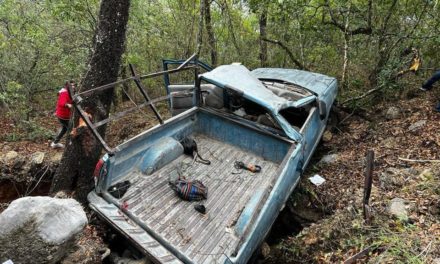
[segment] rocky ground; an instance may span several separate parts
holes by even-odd
[[[264,257],[259,260],[265,263],[331,263],[347,261],[351,263],[438,263],[440,259],[440,156],[440,114],[432,110],[436,100],[428,95],[379,106],[361,117],[346,113],[341,117],[342,123],[330,132],[326,132],[323,139],[298,188],[274,226],[272,232],[263,248]],[[5,118],[1,120],[0,131],[2,135],[0,146],[0,212],[6,208],[11,200],[28,195],[47,195],[51,178],[61,157],[62,151],[48,148],[50,140],[44,137],[37,140],[31,140],[10,135],[12,130],[15,134],[23,133]],[[79,236],[64,263],[100,263],[102,255],[121,261],[121,256],[110,256],[107,249],[112,240],[106,237],[108,233],[92,213],[88,212],[89,223]],[[363,219],[362,204],[366,150],[374,150],[375,156],[372,193],[370,200],[371,216],[369,224]],[[327,181],[317,187],[307,179],[317,173]],[[42,124],[53,133],[57,127],[56,122],[46,119]],[[121,129],[110,134],[127,132]]]

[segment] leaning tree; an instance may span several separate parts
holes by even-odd
[[[83,78],[80,83],[80,90],[85,91],[109,83],[116,82],[121,61],[121,57],[124,51],[127,20],[128,22],[130,1],[128,0],[102,0],[101,2],[97,27],[93,41],[93,49],[87,66],[87,70]],[[89,133],[84,133],[76,137],[69,137],[67,141],[68,143],[63,154],[60,165],[57,170],[54,177],[51,188],[51,194],[61,190],[74,191],[76,197],[80,202],[85,203],[87,194],[93,187],[92,173],[101,153],[101,146],[98,141],[91,137]],[[109,113],[113,95],[113,89],[108,89],[103,91],[93,93],[85,99],[82,104],[93,116],[93,120],[96,122],[107,118]],[[79,120],[79,115],[74,114],[73,120],[76,125]],[[105,126],[101,126],[99,131],[104,137],[105,131]]]

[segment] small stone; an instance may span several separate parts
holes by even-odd
[[[385,139],[384,139],[381,144],[385,147],[388,148],[397,148],[399,146],[398,139],[397,139],[394,137],[389,137]]]
[[[10,162],[14,160],[18,157],[19,154],[15,151],[9,151],[9,153],[8,151],[4,157],[4,160],[9,163]]]
[[[419,121],[418,121],[411,125],[408,129],[408,130],[413,132],[423,127],[423,125],[424,127],[427,121],[425,120],[421,120]]]
[[[440,258],[437,258],[433,260],[433,264],[440,264]]]
[[[434,175],[431,169],[425,169],[421,174],[420,172],[419,178],[420,178],[425,181],[433,180],[434,179]]]
[[[327,129],[324,133],[322,138],[323,142],[328,142],[332,140],[333,136],[333,134],[328,130]]]
[[[5,143],[2,149],[3,152],[6,152],[11,150],[11,146],[10,146],[6,144]]]
[[[410,175],[417,175],[421,172],[417,169],[412,167],[403,169],[404,171]]]
[[[339,155],[337,154],[331,154],[323,156],[319,163],[330,164],[336,162],[339,157]]]
[[[394,168],[389,168],[380,174],[379,179],[380,187],[383,189],[389,189],[397,187],[404,186],[403,185],[405,181],[404,176],[406,174],[402,171],[398,169]]]
[[[389,213],[399,219],[404,221],[408,220],[408,213],[405,205],[406,203],[406,201],[404,199],[400,198],[394,198],[389,202],[388,211]]]
[[[399,118],[400,117],[400,113],[401,113],[400,109],[397,107],[396,107],[393,106],[388,108],[385,114],[386,119],[390,120]]]
[[[32,164],[36,164],[38,165],[42,164],[45,156],[45,153],[41,152],[36,152],[32,154],[31,161]]]
[[[261,253],[264,258],[267,258],[269,256],[270,252],[270,250],[271,250],[269,245],[265,242],[264,241],[261,247]]]
[[[51,158],[50,161],[53,163],[59,163],[61,161],[63,153],[59,152],[55,153]]]

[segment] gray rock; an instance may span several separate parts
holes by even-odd
[[[385,114],[386,119],[390,120],[399,118],[401,113],[400,109],[397,107],[396,107],[393,106],[388,108]]]
[[[399,198],[394,198],[389,202],[388,211],[389,213],[399,219],[404,220],[406,221],[408,218],[408,213],[406,207],[406,200]]]
[[[408,130],[413,132],[423,127],[423,125],[424,127],[427,121],[425,120],[420,120],[416,122],[409,127]]]
[[[115,264],[148,264],[152,263],[152,262],[145,258],[144,258],[137,260],[133,259],[129,257],[121,257],[114,253],[111,253],[109,257],[109,262]]]
[[[34,164],[38,165],[42,164],[45,156],[45,153],[41,152],[35,152],[34,154],[33,152],[31,159],[31,163]]]
[[[20,154],[15,151],[9,151],[3,156],[2,156],[1,160],[4,165],[2,166],[6,166],[10,169],[19,169],[25,165],[26,161],[25,157],[20,155]]]
[[[53,155],[50,159],[50,162],[55,163],[59,163],[61,161],[63,153],[59,152],[57,152],[57,153]]]
[[[413,175],[414,176],[419,174],[420,172],[417,168],[411,167],[409,168],[407,168],[403,169],[404,172],[410,175]]]
[[[380,143],[385,147],[388,148],[395,148],[399,147],[399,139],[395,137],[389,137],[385,139]]]
[[[339,156],[338,154],[331,154],[323,156],[319,163],[328,164],[334,163],[334,162],[338,160]]]
[[[76,234],[80,233],[87,223],[87,217],[81,205],[73,199],[60,199],[40,196],[38,197],[25,197],[13,201],[5,211],[0,215],[0,262],[4,256],[11,259],[16,263],[56,263],[63,257],[74,242]]]
[[[402,170],[394,168],[387,168],[385,171],[380,174],[379,179],[380,187],[383,189],[392,189],[396,187],[400,187],[404,185],[405,181],[406,173],[407,172]]]
[[[3,158],[5,162],[9,163],[13,163],[14,160],[18,158],[19,154],[15,151],[10,151],[5,154]]]

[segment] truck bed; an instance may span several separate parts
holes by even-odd
[[[222,262],[235,249],[240,239],[235,232],[234,228],[241,213],[257,189],[270,188],[270,183],[276,175],[279,164],[264,159],[252,153],[220,141],[199,134],[194,136],[200,153],[202,157],[211,161],[210,165],[194,162],[191,156],[182,155],[164,167],[150,175],[146,175],[136,171],[129,173],[126,178],[131,180],[132,184],[128,191],[119,201],[126,204],[130,213],[144,223],[154,232],[195,262],[200,263],[211,263]],[[181,200],[170,187],[168,183],[169,175],[179,169],[187,179],[202,181],[208,189],[208,199],[200,202],[189,202]],[[260,165],[263,170],[259,173],[252,173],[244,170],[239,173],[234,167],[234,161],[241,161]],[[198,213],[193,206],[200,203],[205,205],[207,211],[205,215]]]

